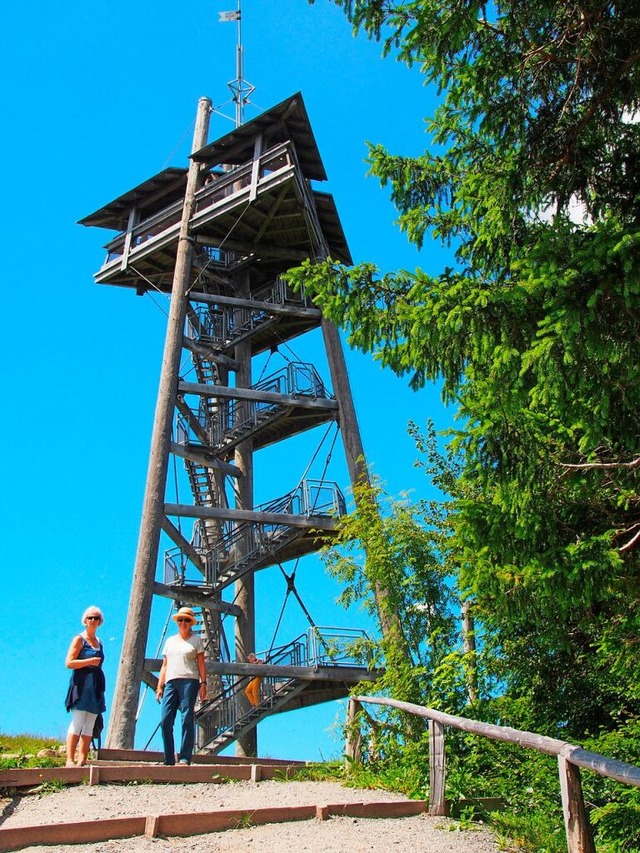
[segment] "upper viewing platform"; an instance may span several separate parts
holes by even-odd
[[[202,182],[189,228],[197,248],[196,259],[221,272],[256,259],[284,270],[306,258],[328,255],[349,265],[351,257],[332,196],[313,189],[310,182],[327,179],[300,92],[191,155],[202,167]],[[111,229],[120,233],[106,245],[107,258],[95,277],[96,282],[134,287],[141,293],[152,287],[169,292],[171,286],[186,185],[187,168],[168,168],[83,219],[80,224]]]

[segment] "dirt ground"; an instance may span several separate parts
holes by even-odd
[[[330,853],[390,853],[395,850],[412,853],[497,853],[499,848],[492,834],[483,828],[462,831],[455,822],[422,814],[414,817],[387,819],[332,817],[325,821],[315,820],[265,825],[181,838],[148,838],[144,836],[86,844],[24,847],[23,853],[144,853],[197,849],[198,853],[245,853],[248,849],[265,853],[304,853],[309,850]],[[402,795],[385,791],[348,788],[333,782],[262,781],[215,784],[180,784],[80,785],[49,793],[35,793],[2,800],[2,828],[130,816],[283,806],[404,800]]]

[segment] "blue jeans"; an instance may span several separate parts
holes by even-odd
[[[175,765],[175,751],[173,730],[177,711],[180,710],[182,718],[182,733],[179,760],[190,763],[193,751],[195,739],[195,721],[194,710],[199,688],[199,681],[195,679],[172,679],[165,684],[161,709],[161,728],[164,751],[164,765]]]

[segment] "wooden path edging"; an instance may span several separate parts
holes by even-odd
[[[262,766],[304,766],[310,762],[282,759],[210,755],[195,753],[192,758],[192,765],[208,764],[221,765],[247,765],[258,764]],[[159,751],[119,749],[100,748],[97,755],[98,761],[123,761],[142,764],[146,762],[159,763],[163,761],[163,753]]]
[[[142,835],[149,837],[166,836],[187,836],[267,824],[316,819],[325,820],[332,816],[341,816],[367,818],[393,818],[414,816],[428,811],[427,801],[408,800],[371,803],[356,803],[232,810],[143,816],[9,828],[0,828],[0,851],[15,851],[33,845],[73,844],[97,842]]]
[[[1,770],[0,775],[0,787],[16,788],[33,786],[45,783],[58,781],[67,784],[79,784],[87,781],[90,785],[112,782],[130,782],[221,783],[227,780],[242,781],[255,781],[277,779],[286,780],[294,778],[301,768],[300,764],[264,764],[255,761],[250,764],[200,764],[167,766],[150,764],[122,765],[100,764],[91,764],[84,767],[30,768]]]

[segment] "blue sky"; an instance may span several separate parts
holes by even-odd
[[[4,190],[0,356],[3,373],[1,494],[4,594],[0,599],[0,733],[36,732],[62,738],[68,723],[62,703],[68,678],[63,659],[85,606],[96,603],[105,611],[106,676],[112,691],[126,616],[165,327],[162,301],[92,283],[111,232],[79,227],[76,221],[169,165],[186,165],[198,97],[209,96],[217,107],[230,98],[226,83],[235,76],[235,24],[217,22],[219,11],[236,8],[222,0],[69,2],[54,5],[29,0],[6,5],[2,14],[0,76],[5,130],[0,138]],[[417,266],[435,270],[445,256],[439,247],[427,246],[419,255],[398,231],[388,193],[366,174],[366,140],[383,143],[397,153],[418,154],[427,146],[423,119],[433,111],[433,95],[424,88],[419,72],[380,58],[380,46],[354,37],[342,12],[326,0],[309,7],[304,0],[244,0],[245,76],[257,87],[247,119],[301,90],[329,178],[320,188],[333,194],[355,261],[372,260],[384,270]],[[364,444],[372,468],[393,495],[411,489],[417,497],[427,495],[428,485],[413,464],[416,454],[405,429],[410,418],[422,424],[430,416],[443,427],[449,422],[435,388],[411,393],[405,382],[382,370],[368,356],[349,352],[348,363]],[[258,731],[262,755],[315,759],[339,756],[342,744],[326,731],[343,711],[335,704],[270,720]],[[315,560],[298,574],[301,593],[318,624],[358,626],[365,618],[338,610],[334,603],[338,590]],[[261,649],[270,642],[286,587],[275,568],[258,576]],[[302,457],[292,466],[287,458],[265,472],[272,490],[257,501],[283,494],[295,485],[308,460]],[[158,714],[149,695],[139,729],[139,746],[152,731]],[[300,611],[286,616],[281,643],[306,630]],[[148,653],[153,652],[167,612],[155,612]],[[227,133],[232,122],[214,116],[209,138]]]

